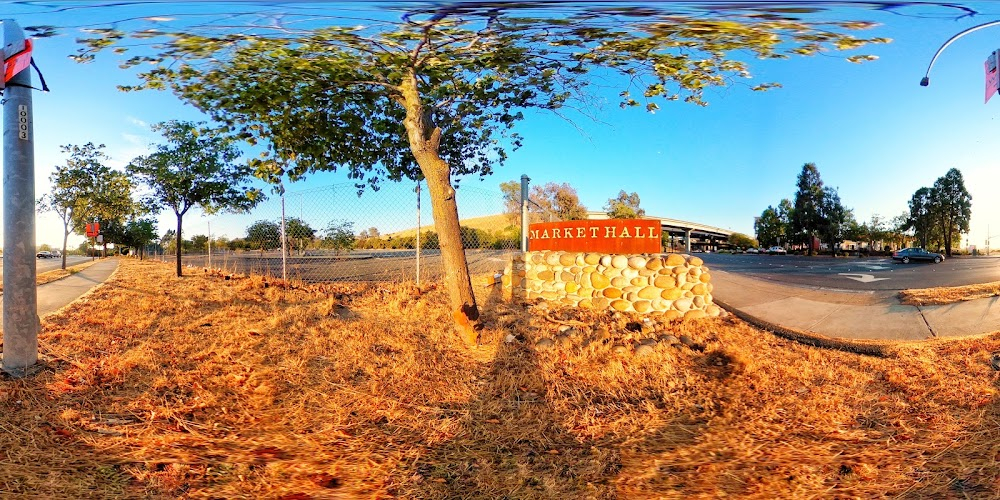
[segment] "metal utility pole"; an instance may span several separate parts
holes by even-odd
[[[528,203],[529,199],[528,195],[530,178],[525,173],[520,177],[521,183],[521,251],[524,252],[528,251],[528,229],[529,225],[528,210]]]
[[[35,236],[34,145],[31,84],[30,72],[25,67],[6,82],[3,94],[3,207],[4,211],[3,276],[3,341],[2,370],[13,377],[26,377],[38,359],[38,333],[40,326],[37,310]],[[4,71],[14,56],[30,48],[21,28],[11,19],[2,19]]]

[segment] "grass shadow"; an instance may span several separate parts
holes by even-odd
[[[399,495],[410,498],[535,498],[614,497],[610,485],[619,469],[615,453],[596,443],[580,439],[563,427],[559,410],[551,404],[548,385],[539,368],[538,354],[521,342],[500,342],[494,357],[479,375],[479,393],[464,407],[460,428],[452,438],[430,449],[415,462],[394,472],[400,478]]]

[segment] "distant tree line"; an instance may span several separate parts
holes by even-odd
[[[134,249],[141,258],[146,247],[156,238],[157,230],[153,214],[162,209],[172,209],[176,218],[176,228],[168,232],[174,239],[171,249],[177,252],[176,272],[179,277],[182,273],[181,255],[187,242],[182,238],[183,217],[195,205],[210,213],[229,211],[239,212],[248,210],[264,199],[263,193],[247,186],[254,172],[248,165],[237,162],[239,151],[234,144],[234,139],[225,137],[216,129],[206,128],[197,123],[172,120],[156,124],[151,129],[164,135],[165,143],[157,146],[154,152],[132,159],[123,172],[105,165],[110,158],[103,151],[105,145],[63,145],[62,152],[68,155],[65,165],[57,166],[50,177],[51,190],[37,201],[39,210],[55,213],[63,225],[63,256],[67,253],[68,236],[73,233],[84,234],[88,224],[99,223],[105,251],[111,243],[117,248]],[[189,246],[207,245],[207,236],[204,241],[192,239]],[[141,186],[146,194],[138,195]],[[62,265],[66,266],[65,256]]]
[[[588,219],[588,210],[580,201],[576,190],[568,183],[549,183],[532,185],[529,194],[528,210],[530,223],[581,220]],[[628,193],[622,189],[617,196],[608,199],[603,208],[609,219],[632,219],[645,217],[646,211],[640,207],[640,198],[637,192]],[[521,217],[521,203],[520,182],[516,180],[501,183],[500,188],[504,196],[505,212],[510,225],[519,225]]]
[[[952,168],[931,187],[918,189],[909,202],[909,212],[887,220],[878,214],[873,214],[868,222],[860,223],[856,220],[853,211],[843,206],[837,188],[825,187],[815,164],[806,163],[797,178],[797,190],[792,201],[783,198],[776,206],[768,206],[755,221],[755,230],[759,244],[766,247],[778,245],[802,247],[811,255],[815,249],[814,241],[822,241],[835,254],[843,240],[865,242],[868,250],[875,250],[880,241],[887,248],[899,248],[915,238],[924,249],[943,249],[949,257],[960,240],[961,233],[968,231],[971,217],[971,199],[959,170]]]
[[[905,226],[924,249],[943,249],[947,257],[951,256],[954,247],[960,246],[960,237],[962,233],[968,232],[971,219],[971,197],[964,184],[963,176],[958,169],[952,168],[943,176],[937,179],[931,187],[920,187],[908,201],[909,211]]]

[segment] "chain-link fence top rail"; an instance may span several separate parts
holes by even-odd
[[[417,279],[418,267],[421,279],[438,279],[444,275],[427,186],[412,182],[384,183],[378,191],[367,190],[359,197],[353,182],[284,194],[284,208],[281,195],[274,194],[247,214],[226,214],[184,221],[184,264],[314,282],[329,281],[404,281]],[[506,214],[503,195],[499,192],[461,184],[456,191],[463,240],[470,269],[474,274],[501,271],[520,244],[519,214]],[[157,250],[163,259],[172,259],[174,242],[163,241]]]

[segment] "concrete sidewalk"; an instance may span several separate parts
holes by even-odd
[[[879,340],[919,340],[937,337],[952,337],[980,334],[1000,330],[1000,297],[974,300],[939,306],[910,306],[900,304],[895,292],[848,292],[786,285],[761,279],[754,279],[718,270],[712,270],[713,295],[722,303],[745,314],[779,326],[833,338]]]
[[[104,259],[77,273],[58,280],[37,287],[37,295],[38,317],[42,318],[57,311],[71,303],[97,285],[107,280],[118,267],[118,259]],[[2,296],[0,296],[0,304],[2,304]]]

